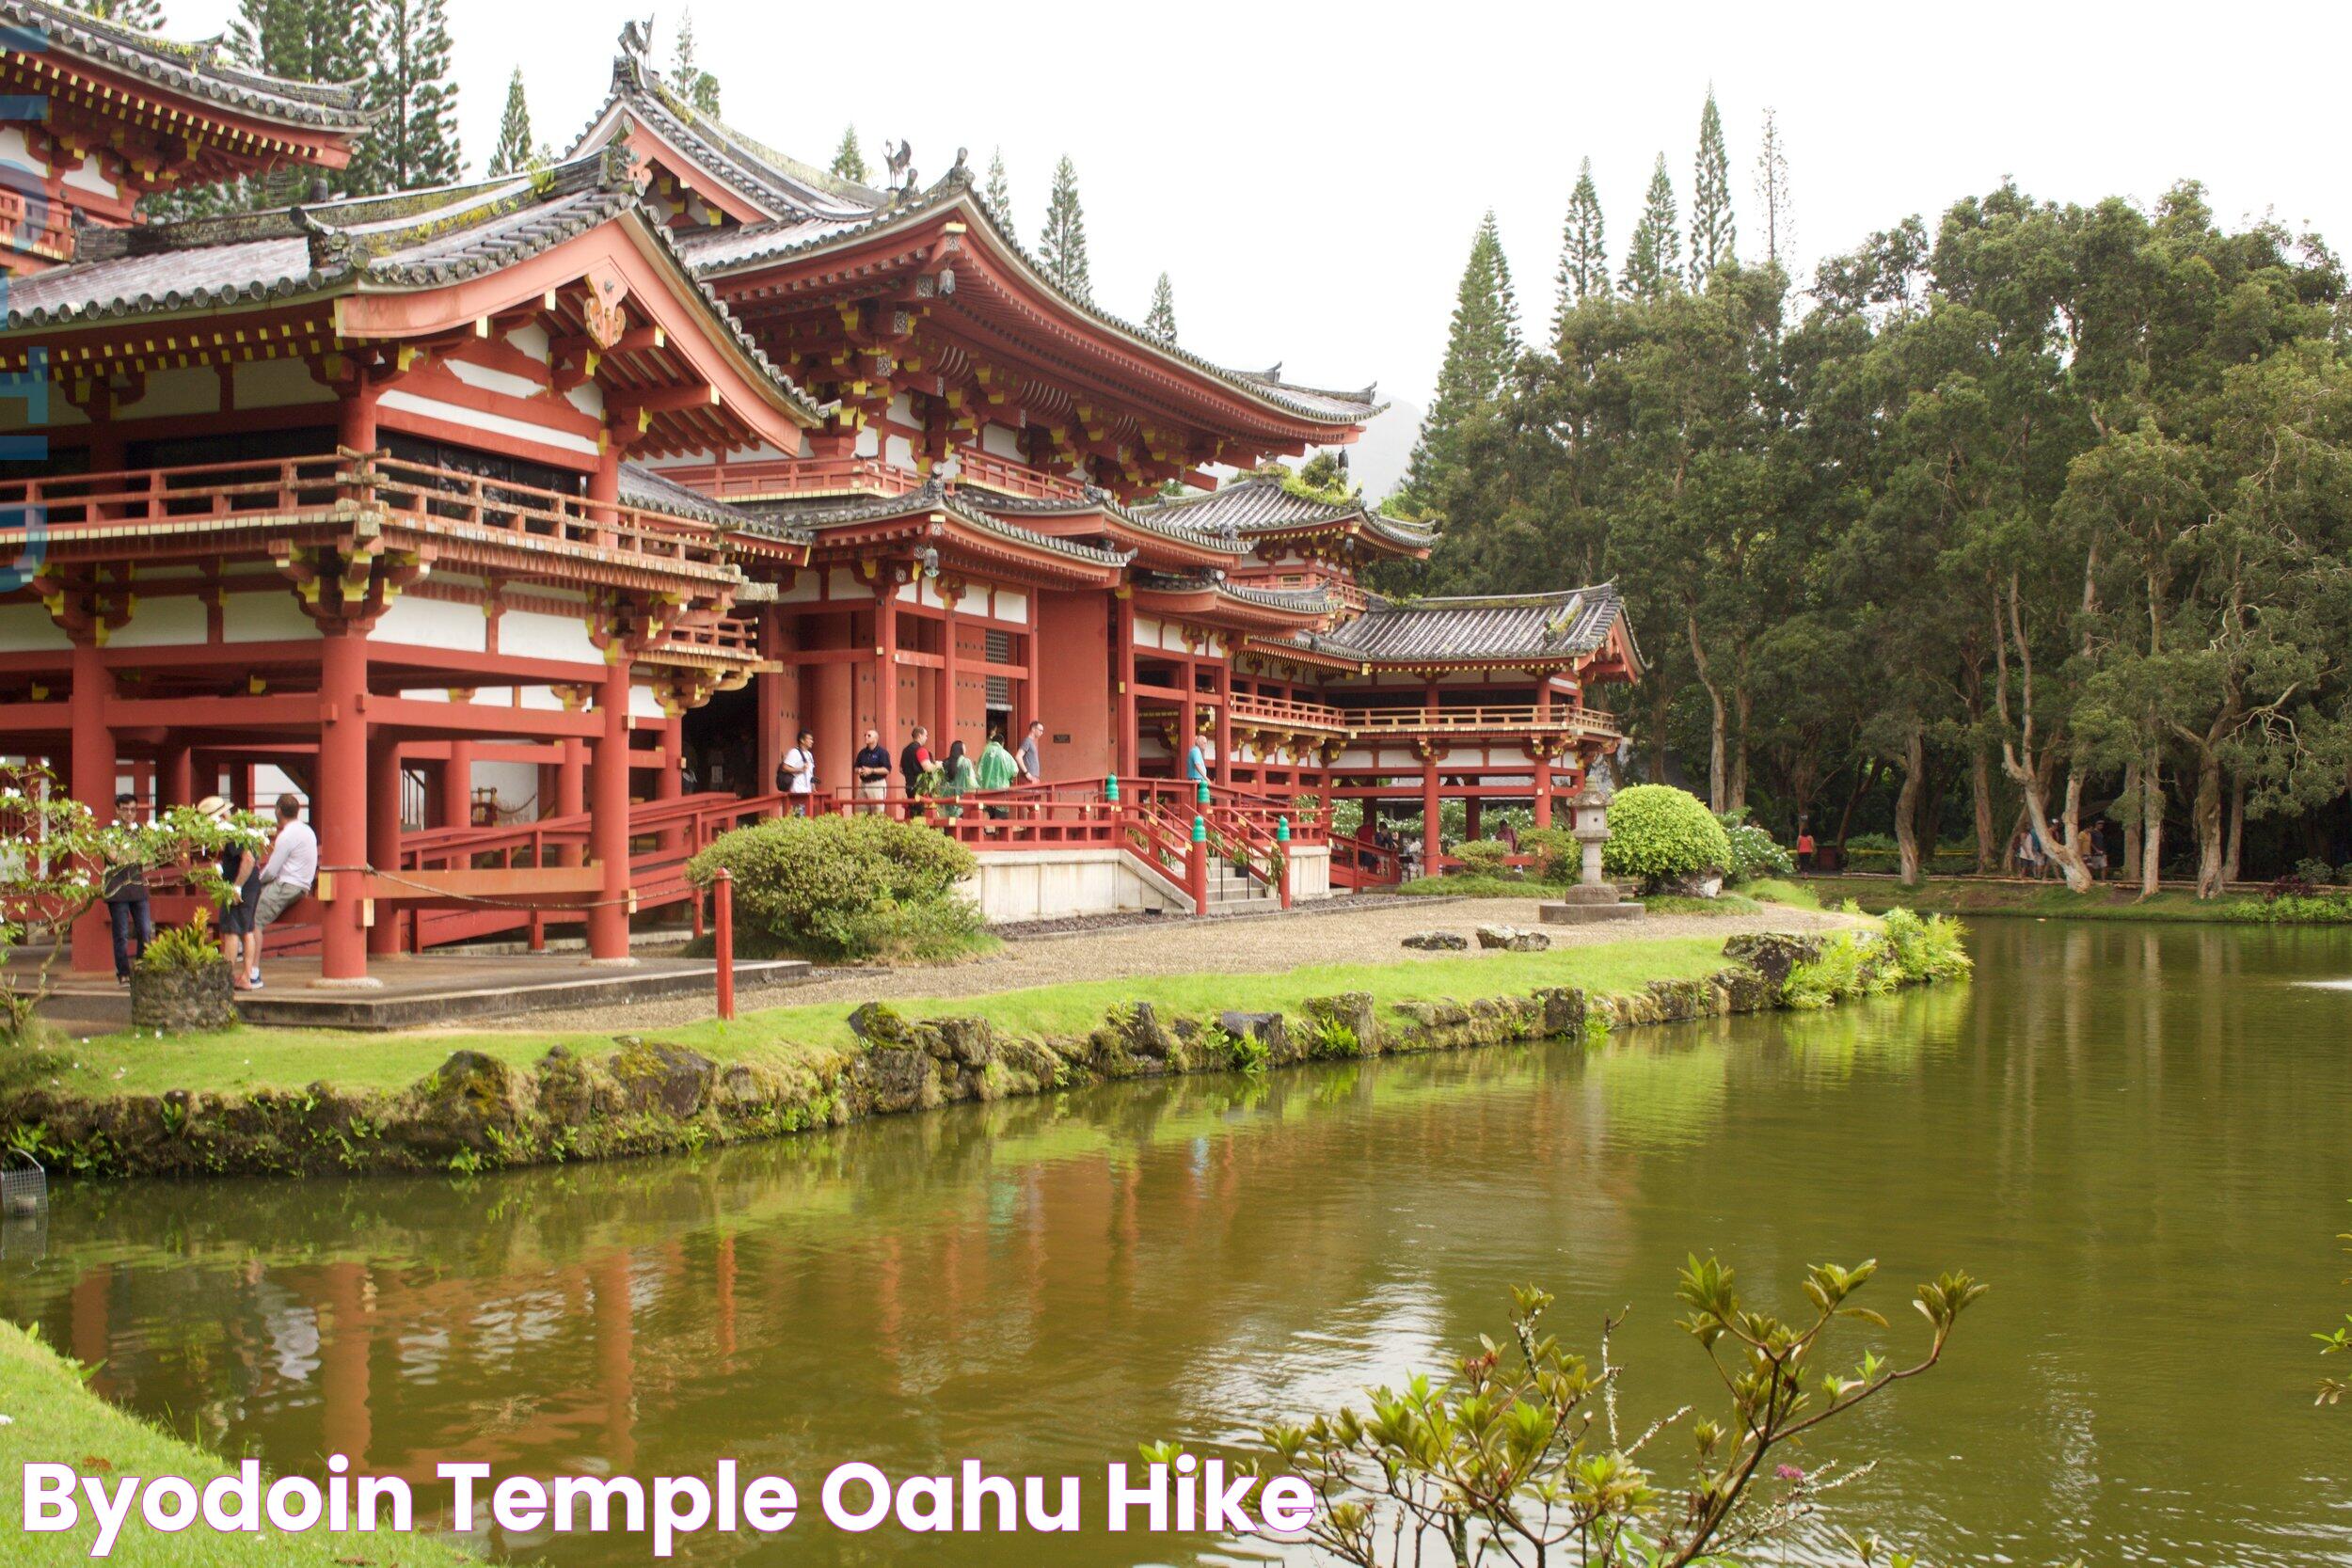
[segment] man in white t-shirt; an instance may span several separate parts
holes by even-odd
[[[804,729],[798,733],[796,744],[787,752],[779,766],[779,784],[789,798],[788,808],[791,813],[804,816],[812,814],[817,784],[817,774],[813,733]]]
[[[279,825],[272,848],[260,875],[262,886],[255,911],[255,925],[246,942],[247,957],[247,990],[262,989],[260,968],[263,931],[312,888],[318,871],[319,847],[314,830],[301,819],[301,800],[292,792],[281,794],[276,805]]]

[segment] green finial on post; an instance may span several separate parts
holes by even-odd
[[[1285,814],[1278,816],[1276,838],[1278,842],[1288,843],[1292,836],[1289,817]]]
[[[1117,774],[1108,774],[1105,779],[1104,799],[1109,802],[1117,802],[1120,800],[1119,782]]]
[[[1192,827],[1192,843],[1204,844],[1207,840],[1207,830],[1204,816],[1197,815]]]
[[[1207,780],[1203,779],[1197,782],[1197,803],[1205,806],[1210,803],[1210,785]]]

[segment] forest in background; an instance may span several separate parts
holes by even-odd
[[[2352,753],[2352,398],[2342,265],[2316,235],[2217,221],[2196,182],[2182,182],[2148,209],[2116,197],[2086,206],[2039,200],[2010,182],[1867,236],[1799,282],[1786,268],[1789,172],[1768,111],[1742,260],[1722,126],[1710,94],[1703,112],[1686,226],[1662,154],[1621,257],[1613,258],[1588,165],[1568,203],[1549,326],[1530,342],[1491,214],[1473,237],[1437,394],[1393,510],[1442,520],[1445,539],[1428,562],[1392,569],[1381,586],[1399,594],[1510,594],[1613,579],[1625,589],[1647,673],[1640,686],[1595,693],[1622,711],[1632,774],[1677,781],[1790,837],[1802,818],[1824,845],[1884,832],[1914,880],[1940,842],[1996,869],[2029,825],[2074,886],[2089,885],[2092,833],[2126,879],[2193,879],[2206,896],[2229,881],[2352,861],[2346,790]]]

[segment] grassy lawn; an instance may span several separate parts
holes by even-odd
[[[1909,889],[1893,879],[1817,879],[1806,884],[1823,901],[1835,903],[1851,898],[1872,911],[1899,906],[1927,912],[2141,922],[2334,924],[2352,923],[2352,896],[2281,901],[2278,906],[2259,895],[2239,894],[2204,901],[2183,890],[2166,890],[2143,900],[2136,888],[2108,882],[2078,895],[2060,883],[2033,883],[1932,877]]]
[[[199,1484],[231,1468],[218,1457],[148,1425],[88,1392],[74,1366],[17,1324],[0,1322],[0,1472],[20,1479],[26,1463],[61,1463],[100,1478],[110,1489],[122,1476],[179,1475]],[[435,1540],[389,1534],[287,1536],[271,1529],[261,1535],[218,1535],[200,1524],[178,1535],[154,1532],[138,1519],[135,1511],[106,1560],[132,1568],[240,1568],[246,1564],[283,1565],[287,1568],[328,1568],[364,1563],[371,1568],[452,1568],[479,1560]],[[85,1502],[81,1528],[59,1533],[25,1534],[16,1528],[21,1515],[12,1498],[7,1563],[26,1565],[87,1563],[95,1532]]]
[[[972,997],[896,999],[890,1005],[907,1017],[980,1016],[1010,1033],[1080,1036],[1097,1025],[1113,1004],[1144,1000],[1174,1013],[1294,1010],[1304,997],[1351,990],[1370,991],[1380,1003],[1523,994],[1547,986],[1574,986],[1603,993],[1639,990],[1649,980],[1698,977],[1724,967],[1720,939],[1699,936],[1632,941],[1534,953],[1478,953],[1391,963],[1311,966],[1281,973],[1111,978]],[[52,1070],[60,1085],[87,1095],[157,1093],[175,1088],[223,1092],[300,1087],[321,1080],[342,1089],[400,1090],[418,1080],[459,1049],[476,1050],[517,1065],[532,1062],[556,1043],[585,1053],[610,1050],[609,1035],[506,1033],[356,1035],[330,1031],[246,1027],[230,1032],[159,1039],[121,1034],[65,1043]],[[798,1057],[847,1049],[855,1043],[846,1022],[853,1005],[839,1002],[762,1009],[723,1024],[715,1020],[656,1031],[651,1037],[696,1049],[722,1062]]]

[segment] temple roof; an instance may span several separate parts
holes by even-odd
[[[331,84],[294,81],[250,71],[221,57],[222,39],[185,44],[104,20],[54,0],[0,0],[0,26],[41,34],[43,52],[54,51],[139,78],[174,92],[259,119],[336,132],[363,132],[373,121],[363,103],[364,81]]]
[[[1184,523],[1200,531],[1229,531],[1246,539],[1353,525],[1397,548],[1424,551],[1435,544],[1438,531],[1427,525],[1389,516],[1358,500],[1339,504],[1295,493],[1277,475],[1260,474],[1245,477],[1212,492],[1171,499],[1142,509],[1146,515]]]
[[[691,517],[726,530],[754,529],[760,522],[751,514],[664,478],[658,470],[638,463],[625,462],[619,468],[620,501],[626,505],[678,516]],[[808,535],[770,526],[759,531],[777,533],[798,543],[805,543]]]
[[[840,177],[764,146],[700,110],[667,85],[648,62],[634,25],[624,30],[622,52],[614,58],[612,92],[576,148],[575,154],[611,139],[623,118],[634,118],[744,198],[779,219],[863,220],[890,202],[889,194]]]
[[[916,490],[895,496],[830,497],[760,501],[743,509],[755,527],[786,530],[802,536],[820,536],[829,531],[929,513],[942,513],[965,525],[1006,541],[1093,566],[1121,568],[1133,561],[1133,552],[1111,550],[1035,531],[993,515],[968,494],[934,479]]]
[[[1374,664],[1511,661],[1567,662],[1600,650],[1624,616],[1623,597],[1613,582],[1548,594],[1427,598],[1413,600],[1373,598],[1363,614],[1322,634],[1295,640],[1313,651],[1355,657]]]
[[[1100,514],[1120,524],[1193,547],[1236,558],[1249,554],[1250,546],[1234,535],[1199,530],[1176,518],[1160,517],[1122,505],[1104,490],[1089,485],[1083,498],[1038,498],[1001,496],[972,486],[960,487],[966,498],[1000,515],[1022,515],[1044,517]]]
[[[273,303],[353,291],[393,293],[448,287],[526,261],[608,222],[641,211],[624,154],[595,154],[548,168],[474,183],[127,229],[91,227],[78,230],[74,263],[9,281],[4,329],[57,328],[141,316]],[[823,414],[774,367],[719,299],[686,270],[664,229],[644,214],[641,226],[676,272],[681,295],[707,313],[715,335],[737,347],[804,422],[816,423]]]

